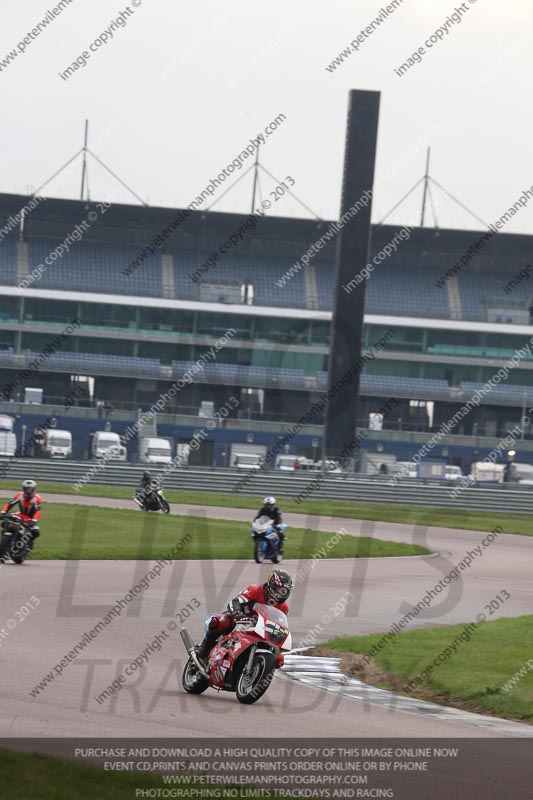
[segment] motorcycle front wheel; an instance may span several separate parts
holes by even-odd
[[[274,675],[275,667],[275,657],[273,653],[265,652],[260,652],[255,655],[251,673],[248,677],[246,674],[246,668],[247,660],[244,661],[236,684],[236,696],[240,703],[247,704],[253,704],[262,697],[269,687]]]
[[[159,498],[159,503],[162,511],[164,512],[162,513],[168,514],[170,511],[170,506],[166,499],[162,497]]]
[[[187,693],[198,695],[204,692],[209,686],[209,681],[204,676],[199,673],[193,660],[189,658],[185,666],[182,676],[182,686]]]
[[[265,556],[265,551],[262,546],[262,543],[259,539],[255,541],[254,552],[254,558],[256,563],[259,564],[263,563]]]

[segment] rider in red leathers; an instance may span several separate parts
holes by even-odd
[[[220,614],[213,614],[206,623],[207,631],[202,643],[196,647],[195,654],[203,668],[211,650],[219,637],[231,632],[235,626],[235,615],[252,611],[255,603],[259,603],[273,606],[288,615],[289,607],[287,602],[292,590],[292,578],[286,571],[277,569],[270,572],[265,583],[257,585],[253,584],[246,587],[227,605],[227,611]],[[276,662],[276,667],[281,667],[283,663],[283,657],[280,653]]]
[[[32,480],[25,480],[22,485],[22,492],[17,492],[11,500],[7,502],[2,510],[2,514],[8,513],[12,508],[18,504],[20,512],[31,518],[31,522],[29,526],[29,530],[32,536],[32,541],[40,536],[40,530],[37,523],[42,513],[42,499],[36,492],[37,484]]]

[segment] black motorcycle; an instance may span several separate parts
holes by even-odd
[[[33,538],[29,528],[32,519],[21,513],[8,513],[3,516],[2,520],[0,546],[0,563],[4,563],[8,557],[16,564],[22,564],[26,559],[30,550],[33,549]]]
[[[161,511],[167,514],[170,512],[170,506],[168,502],[165,498],[161,487],[156,487],[156,488],[145,490],[139,490],[133,499],[140,507],[144,511]]]

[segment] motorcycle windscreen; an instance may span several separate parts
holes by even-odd
[[[292,647],[291,640],[291,636],[286,615],[281,611],[272,606],[256,603],[254,606],[254,610],[258,615],[256,624],[254,629],[256,633],[264,639],[283,649],[289,649]]]
[[[267,532],[272,526],[272,520],[265,515],[260,517],[254,522],[252,526],[252,530],[254,530],[258,533],[263,534]]]

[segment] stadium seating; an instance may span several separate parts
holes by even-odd
[[[222,283],[226,281],[231,285],[241,284],[246,280],[251,281],[253,288],[255,305],[291,307],[305,307],[305,290],[303,269],[281,287],[276,283],[293,264],[292,260],[285,258],[275,258],[263,256],[242,256],[231,252],[220,258],[213,267],[198,276],[199,281]],[[192,299],[197,298],[198,288],[191,276],[207,262],[213,253],[205,251],[184,251],[174,255],[174,275],[177,298]]]
[[[482,278],[477,273],[470,273],[466,270],[458,275],[464,319],[483,321],[487,319],[487,309],[491,307],[497,308],[510,302],[516,307],[521,307],[527,311],[533,292],[533,287],[529,288],[528,284],[524,283],[513,291],[506,294],[504,290],[512,277],[507,274],[489,273],[484,273]],[[507,320],[503,312],[501,322],[513,321],[511,317]]]
[[[16,238],[12,236],[1,239],[0,246],[0,283],[7,285],[13,285],[17,283],[16,254]]]
[[[424,400],[443,400],[450,399],[450,388],[447,382],[443,380],[367,374],[362,374],[361,379],[361,390],[363,394],[376,395],[401,396]],[[316,375],[318,387],[322,390],[327,389],[327,372],[317,372]]]
[[[502,382],[503,383],[492,385],[489,392],[483,391],[483,402],[488,402],[492,401],[498,404],[504,404],[507,402],[522,403],[525,399],[526,403],[533,402],[533,387],[515,385]],[[480,391],[485,384],[474,382],[461,382],[461,389],[463,390],[465,402],[469,398],[473,396],[475,392]]]
[[[77,372],[81,369],[86,371],[90,374],[91,370],[97,374],[153,376],[160,377],[161,373],[161,365],[159,359],[139,358],[112,355],[61,351],[57,351],[46,358],[46,362],[51,369]],[[24,364],[20,356],[15,356],[12,351],[0,351],[0,363],[7,365],[15,365],[22,368],[31,364],[34,359],[38,358],[42,354],[26,349],[23,354]]]
[[[40,288],[53,288],[134,295],[162,296],[162,284],[161,258],[159,254],[148,255],[144,261],[127,276],[122,273],[139,255],[139,247],[77,242],[59,259],[47,266],[45,260],[62,242],[50,239],[30,239],[29,244],[30,273],[41,264],[46,267],[37,282]]]
[[[407,265],[401,269],[381,264],[371,275],[367,283],[366,312],[373,314],[386,314],[416,316],[422,316],[440,318],[450,318],[450,312],[446,290],[436,289],[435,283],[441,275],[437,271]]]
[[[62,243],[57,239],[30,238],[28,242],[29,274],[42,264],[45,268],[33,284],[39,288],[100,292],[136,296],[157,297],[168,296],[172,286],[166,281],[164,290],[161,253],[149,255],[128,274],[123,273],[139,256],[142,249],[136,246],[77,242],[60,258],[47,265],[44,260]],[[451,317],[446,288],[438,288],[436,284],[443,274],[441,270],[409,265],[399,267],[385,263],[377,266],[368,279],[366,290],[366,313],[420,317],[421,309],[426,317],[444,319]],[[198,277],[201,282],[239,286],[248,279],[253,286],[253,305],[289,308],[306,308],[305,266],[281,285],[277,284],[296,261],[292,258],[240,254],[237,249],[224,255],[214,266]],[[500,305],[521,309],[526,313],[533,291],[527,283],[508,296],[503,290],[512,275],[487,272],[480,281],[480,274],[463,270],[457,276],[463,320],[487,320],[488,309],[498,309]],[[176,299],[194,300],[199,298],[199,286],[191,277],[212,255],[212,251],[185,249],[172,255],[174,292]],[[315,271],[319,310],[329,311],[332,307],[334,280],[334,263],[315,261],[313,267]],[[17,283],[17,241],[11,236],[2,240],[0,250],[0,283],[9,286]],[[503,310],[500,322],[510,321]]]
[[[257,387],[279,387],[299,389],[303,388],[306,378],[303,370],[293,369],[218,363],[206,364],[199,379],[209,381],[214,383],[246,385]],[[182,377],[193,366],[192,362],[182,361],[173,361],[172,366],[175,379]]]

